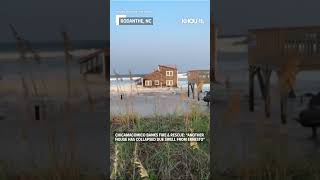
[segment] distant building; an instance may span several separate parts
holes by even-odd
[[[194,94],[195,90],[195,85],[196,85],[198,89],[201,86],[201,84],[210,84],[210,70],[190,70],[192,71],[188,71],[187,75],[188,81],[188,98],[190,95],[190,89],[191,87],[191,91],[193,98],[195,98]],[[198,100],[200,100],[199,93],[200,95],[200,91],[198,90]]]
[[[178,77],[178,75],[177,68],[174,66],[158,65],[158,69],[157,69],[151,73],[146,75],[140,79],[140,83],[141,83],[143,87],[177,87]]]
[[[190,84],[197,84],[201,83],[206,84],[210,83],[210,70],[191,70],[189,71],[188,71],[187,75],[189,85]]]

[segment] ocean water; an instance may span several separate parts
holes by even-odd
[[[30,63],[27,65],[21,65],[15,60],[7,61],[3,60],[3,54],[11,53],[14,54],[18,54],[16,50],[16,44],[13,42],[9,43],[0,43],[0,76],[6,74],[17,74],[23,71],[29,71],[30,68],[34,68],[40,71],[47,71],[49,70],[56,73],[62,73],[65,69],[63,54],[63,46],[62,42],[36,42],[31,44],[34,49],[38,52],[45,51],[49,54],[51,53],[52,57],[49,61],[43,61],[42,65],[37,65]],[[218,72],[222,74],[225,77],[230,77],[230,80],[233,85],[238,86],[245,90],[248,88],[248,64],[247,62],[248,58],[246,52],[218,52]],[[311,92],[316,92],[320,91],[320,85],[319,81],[320,77],[320,71],[307,71],[298,73],[295,90],[300,93]],[[75,50],[96,49],[104,47],[104,41],[72,41],[74,51]],[[180,73],[179,75],[178,86],[185,89],[187,86],[186,73]],[[131,83],[128,76],[123,76],[121,83],[123,86]],[[277,82],[276,73],[273,73],[272,82],[275,86]],[[74,65],[72,67],[74,71],[78,71],[77,61],[73,61]],[[111,78],[111,86],[117,86],[115,78]],[[203,90],[205,91],[209,90],[209,85],[205,85]],[[54,58],[58,54],[63,56]],[[82,54],[88,53],[86,50]],[[142,75],[134,77],[137,78]]]
[[[21,73],[29,72],[31,70],[39,72],[51,72],[58,75],[64,73],[65,69],[64,54],[64,47],[63,42],[55,41],[48,41],[46,42],[31,42],[31,47],[37,52],[38,52],[42,60],[40,64],[37,63],[31,59],[26,60],[28,63],[23,64],[18,62],[19,54],[16,48],[16,42],[0,42],[0,76],[6,76],[17,75]],[[100,49],[105,47],[105,41],[97,40],[87,40],[83,41],[71,41],[73,51],[72,54],[74,57],[71,63],[71,70],[76,72],[80,72],[79,67],[78,60],[81,56],[86,55],[90,53],[95,51],[96,49]]]
[[[4,42],[0,43],[0,76],[7,75],[16,75],[22,72],[28,72],[32,69],[39,71],[51,71],[58,74],[63,73],[65,69],[63,49],[63,42],[55,41],[48,41],[46,42],[31,42],[31,46],[36,52],[40,52],[40,55],[43,59],[50,57],[50,61],[44,61],[40,64],[37,64],[31,61],[27,64],[23,65],[17,62],[19,56],[17,51],[15,42]],[[83,41],[72,41],[72,49],[78,52],[78,55],[89,53],[84,50],[91,50],[100,49],[105,47],[107,43],[102,40],[87,40]],[[124,86],[129,85],[134,82],[131,82],[129,76],[123,75],[120,81],[116,81],[116,78],[110,77],[111,87],[119,85]],[[185,89],[187,88],[187,78],[186,73],[179,73],[178,80],[178,87]],[[76,60],[72,62],[72,70],[78,71],[79,67]],[[209,91],[209,84],[205,84],[203,88],[204,91]],[[143,76],[144,75],[140,75],[133,78],[134,80]],[[46,52],[42,56],[41,52]],[[85,52],[80,52],[79,51],[83,50]]]
[[[61,41],[46,41],[42,42],[31,42],[31,45],[34,50],[39,51],[63,51],[63,42]],[[80,41],[73,41],[71,42],[73,50],[74,49],[97,49],[104,48],[107,44],[105,41],[101,40],[84,40]],[[0,42],[0,53],[7,52],[16,52],[16,43],[14,42]]]
[[[248,72],[248,56],[246,52],[236,53],[224,53],[220,52],[218,55],[218,74],[222,74],[223,78],[230,77],[231,87],[235,87],[248,92],[249,75]],[[309,92],[315,93],[320,91],[320,71],[302,71],[297,74],[296,79],[296,83],[294,88],[296,93],[300,95],[304,93]],[[273,72],[271,78],[271,85],[276,88],[278,84],[278,78],[275,72]],[[258,82],[256,81],[256,85],[258,86]]]

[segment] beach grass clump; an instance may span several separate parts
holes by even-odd
[[[112,172],[111,179],[209,179],[209,126],[210,118],[209,113],[202,112],[195,104],[187,113],[176,113],[163,115],[155,114],[154,116],[146,117],[136,117],[132,120],[123,120],[124,124],[115,123],[111,123],[112,134],[111,135],[112,140],[111,143]],[[174,132],[201,132],[205,133],[206,139],[201,142],[194,142],[197,144],[196,148],[189,142],[114,142],[113,140],[115,132],[161,132],[165,133]]]

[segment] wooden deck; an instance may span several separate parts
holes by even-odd
[[[99,73],[101,70],[102,64],[101,66],[101,61],[99,61],[99,56],[100,58],[101,53],[103,53],[103,50],[97,50],[97,51],[93,53],[86,56],[80,58],[79,60],[80,68],[80,72],[81,74],[94,73]]]
[[[103,72],[104,73],[104,77],[107,81],[109,78],[109,69],[108,62],[110,58],[110,53],[109,49],[100,49],[96,51],[95,52],[88,55],[80,58],[79,60],[80,68],[80,74],[99,74]]]
[[[270,117],[270,79],[272,72],[276,72],[278,76],[279,80],[281,102],[281,118],[283,123],[286,123],[287,100],[289,92],[293,92],[293,89],[295,81],[295,77],[300,71],[320,70],[320,26],[314,26],[310,27],[295,27],[275,28],[257,29],[249,30],[248,58],[249,68],[249,97],[250,110],[254,112],[254,80],[256,76],[258,80],[263,98],[265,103],[265,113],[267,117]]]
[[[275,28],[252,30],[249,31],[249,64],[256,65],[271,65],[276,68],[286,63],[290,59],[294,58],[298,59],[302,63],[298,66],[300,70],[309,70],[313,69],[317,70],[320,68],[320,64],[318,59],[320,55],[320,27],[297,27],[295,28]]]

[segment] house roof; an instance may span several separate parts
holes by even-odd
[[[160,67],[164,67],[173,69],[177,69],[178,68],[174,65],[157,65]]]
[[[156,70],[151,73],[145,75],[144,78],[145,79],[146,79],[150,78],[155,77],[155,76],[160,78],[162,74],[157,70]]]

